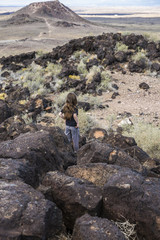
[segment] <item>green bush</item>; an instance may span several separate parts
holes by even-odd
[[[122,52],[127,52],[128,50],[128,46],[120,42],[117,42],[116,46],[115,47],[115,52],[124,51]]]
[[[142,49],[142,50],[137,52],[136,54],[132,56],[132,60],[135,62],[140,61],[138,60],[144,59],[147,63],[148,59],[146,56],[146,51]]]

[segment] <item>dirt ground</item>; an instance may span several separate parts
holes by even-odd
[[[160,123],[160,79],[158,78],[135,73],[132,74],[128,73],[124,75],[120,73],[115,73],[112,75],[115,80],[119,88],[117,91],[120,94],[114,99],[111,98],[113,92],[104,93],[101,97],[98,97],[100,102],[104,105],[109,105],[104,109],[99,110],[95,110],[90,114],[95,120],[99,126],[105,126],[105,128],[109,128],[108,124],[112,124],[116,128],[119,123],[128,116],[127,113],[131,113],[131,118],[130,116],[131,121],[135,121],[134,120],[153,124],[158,127]],[[148,91],[143,90],[145,89],[140,89],[139,84],[143,82],[147,83],[150,87]]]

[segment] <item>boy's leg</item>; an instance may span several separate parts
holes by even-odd
[[[72,137],[71,130],[69,126],[66,126],[65,132],[65,136],[66,135],[69,142],[73,141],[72,140]]]
[[[77,152],[79,148],[79,128],[72,127],[71,130],[72,134],[72,138],[73,142],[74,151]]]

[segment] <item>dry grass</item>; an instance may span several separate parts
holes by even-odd
[[[140,147],[150,155],[151,157],[156,158],[160,158],[160,128],[152,125],[152,124],[136,121],[134,121],[134,123],[132,127],[124,131],[123,134],[129,136],[134,137],[136,141],[138,146]]]
[[[127,220],[125,218],[125,222],[121,222],[121,221],[114,222],[121,231],[125,236],[126,239],[129,240],[138,240],[137,234],[135,228],[136,228],[136,224],[132,224]]]

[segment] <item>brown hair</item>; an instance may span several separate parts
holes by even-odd
[[[75,106],[76,108],[77,102],[77,98],[75,94],[74,93],[70,93],[67,95],[66,102],[63,108],[64,118],[67,119],[71,119],[71,118],[73,114]]]
[[[68,94],[66,99],[66,103],[74,107],[77,105],[77,98],[75,94],[71,92],[71,93]]]

